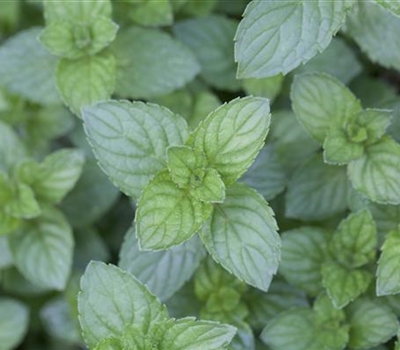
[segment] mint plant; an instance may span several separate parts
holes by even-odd
[[[198,350],[400,350],[400,281],[400,139],[399,56],[400,2],[396,0],[275,1],[271,0],[138,0],[132,1],[92,0],[60,1],[13,0],[0,4],[0,350]]]

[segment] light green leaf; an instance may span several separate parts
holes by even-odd
[[[323,155],[325,163],[332,164],[342,165],[348,163],[359,158],[363,155],[364,149],[363,144],[350,141],[344,129],[338,128],[331,128],[327,133],[325,140],[323,144],[324,151]],[[365,133],[366,138],[367,137],[367,133]]]
[[[393,113],[391,110],[375,109],[366,109],[359,113],[354,116],[353,117],[357,127],[355,131],[362,130],[362,128],[366,128],[368,139],[366,140],[366,144],[373,144],[384,136],[386,130],[390,124],[392,119]],[[353,136],[353,137],[358,135],[353,135],[348,131],[350,137]],[[356,141],[356,139],[353,140]]]
[[[377,273],[377,284],[376,288],[378,296],[395,294],[400,293],[400,272],[398,267],[400,266],[400,229],[389,232],[381,249],[382,251],[379,259]]]
[[[125,193],[137,199],[143,189],[151,178],[166,166],[166,147],[173,145],[180,145],[184,143],[188,135],[187,126],[184,120],[161,106],[139,102],[115,101],[109,101],[96,104],[83,109],[83,116],[86,134],[95,154],[104,172],[110,177],[111,181]]]
[[[114,90],[115,82],[115,72],[116,66],[114,56],[107,51],[95,56],[91,56],[83,57],[77,60],[72,60],[62,59],[59,63],[56,74],[57,78],[57,85],[61,95],[65,103],[75,115],[80,115],[80,108],[97,101],[109,99]]]
[[[198,126],[187,142],[189,146],[201,151],[205,154],[209,167],[216,169],[227,186],[235,182],[246,170],[251,164],[264,144],[264,140],[268,132],[270,123],[269,102],[267,99],[256,97],[246,97],[236,99],[218,108],[213,112],[209,114],[205,120]]]
[[[140,25],[147,26],[167,26],[173,24],[173,6],[169,0],[147,0],[143,1],[132,1],[134,6],[129,13],[129,17],[136,23]]]
[[[288,186],[288,190],[286,194],[286,209],[285,213],[287,217],[305,220],[322,220],[344,211],[347,207],[347,203],[346,199],[348,187],[348,182],[345,168],[327,165],[321,160],[320,155],[316,155],[305,162],[295,171],[291,180]]]
[[[55,152],[46,157],[42,163],[38,164],[32,161],[27,161],[21,164],[18,168],[18,174],[19,180],[30,185],[38,199],[52,203],[57,203],[61,201],[69,191],[73,188],[80,177],[85,160],[83,154],[78,150],[68,149],[64,149]]]
[[[287,182],[286,174],[273,145],[269,144],[262,148],[254,162],[242,177],[241,180],[256,190],[268,200],[272,199],[275,197],[285,189]]]
[[[114,337],[119,338],[124,332],[127,326],[136,326],[145,334],[152,329],[153,325],[160,321],[164,321],[168,316],[167,310],[135,277],[128,273],[121,270],[115,266],[106,264],[99,262],[91,262],[88,266],[81,280],[81,291],[78,297],[79,319],[85,341],[89,347],[94,347],[100,340],[110,337]]]
[[[322,265],[322,275],[323,279],[322,282],[327,291],[327,292],[336,308],[342,308],[366,291],[369,285],[373,279],[373,275],[368,271],[360,269],[350,269],[335,262],[329,262]]]
[[[233,40],[237,26],[237,21],[220,15],[210,15],[206,17],[191,19],[179,22],[173,27],[174,35],[192,49],[200,63],[202,69],[200,75],[210,86],[223,90],[238,91],[241,86],[241,82],[236,79],[236,66],[233,59]]]
[[[342,220],[330,243],[330,249],[336,260],[344,266],[348,266],[350,268],[355,268],[363,266],[374,261],[376,253],[377,243],[377,236],[375,223],[369,211],[364,209],[356,213],[350,214],[346,219]]]
[[[43,208],[42,215],[36,219],[25,222],[20,229],[9,236],[9,242],[13,257],[14,262],[19,271],[31,282],[38,285],[58,290],[64,290],[69,275],[72,263],[73,247],[74,243],[71,229],[68,223],[62,214],[54,208]]]
[[[346,12],[346,5],[344,0],[328,2],[322,0],[312,1],[297,0],[288,2],[274,1],[251,1],[244,12],[244,17],[240,23],[236,34],[235,59],[239,64],[238,73],[238,78],[259,78],[270,77],[280,73],[285,74],[309,60],[328,46],[333,36],[339,29],[343,23]]]
[[[225,198],[225,185],[217,171],[214,169],[207,169],[204,174],[201,184],[195,187],[191,188],[190,192],[193,197],[203,202],[216,203],[222,203]],[[194,181],[197,182],[197,180]]]
[[[348,176],[354,188],[366,196],[372,201],[384,204],[400,204],[400,177],[398,173],[398,165],[400,161],[400,145],[388,137],[384,137],[378,142],[367,147],[363,156],[348,165]]]
[[[372,62],[376,62],[385,67],[390,68],[400,69],[400,39],[395,33],[399,32],[400,28],[400,18],[380,6],[372,1],[359,1],[351,10],[346,20],[346,31],[356,42],[368,56]],[[382,47],[390,47],[390,50],[382,50]]]
[[[350,337],[348,346],[352,349],[358,350],[371,348],[385,342],[395,335],[399,327],[399,324],[396,315],[386,306],[376,301],[365,299],[358,299],[347,308],[346,309],[347,319],[350,325]]]
[[[148,99],[169,93],[177,89],[182,87],[193,79],[200,72],[200,67],[193,53],[185,46],[163,31],[152,29],[147,29],[136,27],[132,27],[119,32],[116,40],[112,46],[112,50],[115,54],[117,66],[117,76],[116,92],[119,97],[139,99],[142,98]]]
[[[164,350],[174,349],[189,350],[220,350],[230,343],[236,332],[236,328],[232,326],[215,322],[199,320],[195,322],[195,318],[191,318],[178,319],[171,327],[167,329],[163,336],[161,349]]]
[[[59,103],[60,99],[56,86],[55,74],[57,62],[57,58],[50,54],[37,39],[42,30],[39,26],[20,32],[6,41],[0,48],[0,85],[4,86],[8,91],[19,95],[34,102],[47,105]]]
[[[140,248],[144,250],[155,250],[166,249],[182,243],[190,238],[199,230],[206,219],[210,216],[212,209],[211,204],[201,202],[192,197],[186,190],[178,188],[171,179],[167,171],[163,171],[154,177],[144,189],[139,200],[135,218],[137,234],[139,241]]]
[[[243,80],[243,88],[247,95],[251,95],[256,96],[268,98],[272,103],[281,90],[283,82],[283,75],[279,74],[272,77],[260,79],[256,79],[252,78]]]
[[[291,92],[292,106],[297,118],[306,130],[318,141],[323,142],[330,127],[344,127],[348,119],[354,114],[362,110],[360,103],[347,87],[333,77],[323,73],[306,73],[294,78]]]
[[[4,210],[0,210],[0,235],[3,235],[8,234],[13,231],[17,229],[20,225],[22,221],[21,219],[17,218],[15,218],[5,213]]]
[[[394,14],[398,16],[400,16],[400,2],[397,0],[375,0],[375,2],[388,10]]]
[[[177,246],[165,251],[155,252],[146,252],[140,251],[137,239],[133,227],[126,234],[124,242],[121,247],[119,265],[120,268],[129,272],[138,278],[143,284],[147,285],[151,292],[162,300],[166,300],[182,287],[186,281],[188,281],[206,254],[202,244],[198,237],[194,237],[190,240],[181,245]]]
[[[282,233],[282,259],[279,268],[279,272],[289,283],[302,289],[311,295],[315,296],[321,291],[322,285],[321,264],[325,261],[328,251],[327,247],[329,236],[328,232],[320,228],[308,227],[301,227]]]
[[[12,197],[8,200],[3,203],[4,207],[3,209],[5,214],[15,218],[28,219],[37,217],[41,212],[39,204],[36,200],[35,195],[31,188],[24,184],[20,183],[16,184],[12,187]]]
[[[2,350],[9,350],[16,349],[21,342],[27,332],[29,320],[29,313],[28,309],[25,305],[20,302],[10,298],[1,297],[0,300],[0,342]]]
[[[280,257],[280,238],[277,232],[277,226],[273,212],[263,198],[255,191],[242,184],[237,184],[228,188],[224,203],[215,206],[212,216],[203,227],[200,233],[202,239],[212,257],[226,269],[245,282],[262,290],[268,290],[272,277],[276,273]]]
[[[19,138],[12,128],[8,125],[0,121],[0,171],[9,172],[12,168],[12,167],[27,156],[27,152],[24,145]]]

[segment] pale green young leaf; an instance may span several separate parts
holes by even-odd
[[[288,185],[288,190],[286,194],[286,206],[285,213],[287,217],[305,220],[322,220],[336,214],[344,211],[347,207],[346,197],[348,188],[348,182],[345,168],[325,164],[322,160],[320,155],[316,155],[305,162],[295,171]]]
[[[21,163],[17,170],[19,180],[24,183],[29,184],[33,190],[38,200],[54,203],[59,203],[75,185],[81,175],[85,159],[83,155],[79,150],[67,149],[62,149],[47,156],[42,163],[38,164],[32,161],[28,161]]]
[[[384,137],[376,143],[369,146],[365,149],[364,155],[360,158],[351,162],[348,166],[348,175],[353,187],[374,202],[385,204],[400,204],[400,178],[398,175],[398,165],[400,161],[400,145],[389,137]]]
[[[182,87],[193,79],[200,71],[200,66],[190,49],[161,30],[133,27],[120,31],[115,41],[111,47],[116,59],[117,71],[117,75],[116,94],[121,97],[138,99],[143,98],[148,99],[163,95]]]
[[[235,182],[246,170],[251,164],[264,144],[264,140],[268,132],[270,123],[269,102],[267,99],[258,97],[246,97],[236,99],[228,103],[223,105],[208,115],[206,119],[197,127],[187,142],[189,146],[204,153],[207,159],[209,167],[216,169],[227,186]]]
[[[341,165],[346,164],[361,157],[363,155],[364,149],[363,145],[359,143],[353,142],[349,140],[348,136],[345,131],[341,128],[331,128],[327,133],[325,140],[323,144],[324,151],[323,155],[325,163],[332,164]]]
[[[221,15],[214,14],[206,17],[191,19],[179,22],[173,27],[174,33],[179,39],[192,49],[200,63],[202,69],[199,76],[207,83],[213,87],[224,90],[233,91],[238,91],[241,86],[241,82],[236,79],[236,66],[233,59],[233,40],[237,26],[237,21]]]
[[[60,290],[64,289],[69,276],[72,263],[73,248],[74,244],[71,228],[61,212],[53,208],[43,208],[41,216],[33,220],[27,221],[15,232],[9,238],[9,242],[13,257],[14,262],[19,271],[30,281],[35,284],[52,289]]]
[[[23,339],[28,329],[29,321],[29,311],[27,307],[20,302],[10,298],[1,297],[0,300],[0,342],[2,350],[11,350],[16,349]]]
[[[347,308],[346,307],[347,320],[350,325],[349,341],[348,346],[352,349],[358,350],[371,348],[387,341],[396,334],[399,328],[399,323],[395,314],[385,305],[376,300],[358,299]]]
[[[204,222],[210,215],[212,211],[211,204],[201,202],[194,198],[187,190],[178,188],[167,171],[163,171],[154,177],[148,184],[143,191],[138,203],[135,220],[136,226],[136,230],[140,248],[144,250],[155,250],[166,249],[184,242],[194,235],[201,227]]]
[[[240,23],[236,34],[235,59],[239,64],[238,71],[238,78],[259,78],[270,77],[280,73],[285,74],[309,60],[328,46],[332,38],[340,28],[344,20],[346,12],[346,5],[344,0],[328,2],[322,0],[312,1],[297,0],[288,2],[276,1],[251,1],[244,12],[244,17]]]
[[[292,106],[297,118],[306,130],[317,140],[322,143],[323,142],[330,127],[344,127],[348,119],[354,114],[362,110],[360,102],[352,93],[349,89],[335,78],[324,73],[306,73],[295,77],[291,91]]]
[[[251,95],[256,96],[268,98],[272,102],[281,90],[283,82],[283,75],[279,74],[272,77],[267,78],[259,79],[252,78],[243,80],[243,88],[247,95]]]
[[[28,219],[34,218],[40,215],[41,211],[40,207],[35,197],[35,194],[31,187],[23,183],[19,183],[12,186],[12,197],[8,200],[5,201],[3,209],[5,214],[15,218]]]
[[[79,319],[85,341],[90,348],[95,347],[97,343],[106,338],[111,337],[120,338],[128,325],[136,326],[145,334],[158,322],[166,320],[168,316],[166,308],[132,275],[112,265],[107,265],[100,262],[91,262],[88,266],[81,280],[81,291],[78,297]]]
[[[212,216],[203,227],[200,235],[207,249],[214,259],[230,272],[243,281],[262,290],[268,290],[272,277],[276,273],[280,259],[280,238],[277,232],[277,226],[273,212],[263,198],[255,191],[243,184],[237,184],[228,188],[225,201],[221,204],[215,205]]]
[[[397,0],[374,0],[375,2],[388,10],[399,17],[400,17],[400,2]]]
[[[322,265],[322,282],[327,291],[327,292],[333,303],[337,308],[341,309],[360,295],[366,291],[374,276],[368,271],[361,269],[350,269],[335,262],[327,262]]]
[[[168,328],[163,336],[161,350],[177,349],[186,350],[220,350],[225,347],[230,343],[236,332],[236,328],[230,325],[224,324],[220,324],[216,322],[199,320],[197,321],[193,318],[188,317],[175,321],[172,327]]]
[[[368,139],[366,141],[367,144],[371,144],[376,142],[384,136],[386,130],[391,123],[393,114],[391,110],[375,109],[366,109],[352,117],[354,118],[354,122],[359,130],[365,128],[367,132]],[[350,138],[352,136],[349,132]]]
[[[167,26],[173,24],[174,17],[173,14],[173,1],[167,0],[148,0],[139,2],[133,1],[133,7],[129,13],[129,17],[136,23],[143,26]]]
[[[65,103],[75,115],[81,116],[81,108],[100,100],[104,100],[109,99],[114,90],[115,83],[116,65],[115,60],[113,55],[106,51],[98,55],[83,57],[77,60],[71,60],[63,59],[59,62],[56,74],[57,78],[57,85],[61,95]]]
[[[0,210],[0,235],[5,235],[10,233],[15,230],[21,225],[22,221],[21,219],[13,217],[5,213],[4,210]]]
[[[337,261],[345,266],[351,268],[355,268],[363,266],[374,261],[376,253],[377,243],[377,235],[376,226],[371,214],[368,210],[365,209],[355,213],[350,214],[346,219],[342,220],[330,243],[330,249]]]
[[[167,109],[157,105],[139,102],[117,101],[110,101],[96,104],[83,109],[83,116],[86,133],[95,155],[104,171],[115,185],[128,195],[138,199],[142,190],[153,176],[166,167],[166,147],[183,144],[187,138],[188,134],[187,126],[184,119],[174,114]]]
[[[279,268],[279,272],[289,283],[302,289],[311,295],[315,296],[322,290],[322,284],[321,265],[325,260],[328,252],[327,245],[328,247],[329,234],[324,229],[313,227],[302,227],[282,233],[282,259]]]
[[[400,18],[372,1],[359,1],[353,7],[346,20],[346,31],[356,42],[368,56],[370,60],[388,68],[400,69],[400,38],[396,34],[400,29]],[[390,47],[390,50],[382,50],[382,47]]]
[[[95,350],[123,350],[123,346],[121,343],[121,341],[113,337],[112,337],[101,340],[94,349]]]
[[[40,27],[34,27],[20,32],[6,41],[0,48],[0,83],[6,90],[19,95],[24,98],[36,103],[48,105],[60,103],[59,95],[56,86],[55,71],[56,73],[57,58],[50,54],[37,39],[42,30]]]
[[[381,248],[382,252],[378,261],[377,278],[377,284],[376,288],[378,296],[395,294],[400,293],[400,273],[399,269],[400,261],[400,229],[392,230],[387,236],[384,243]]]
[[[200,185],[192,187],[190,190],[191,195],[195,198],[203,202],[216,203],[222,203],[225,198],[225,185],[217,171],[209,168],[205,170],[204,176]],[[193,180],[196,184],[197,179]]]
[[[162,300],[166,300],[182,287],[186,281],[188,281],[206,254],[200,239],[196,236],[183,244],[165,251],[155,252],[148,252],[140,251],[134,228],[131,228],[127,233],[120,252],[119,267],[129,272],[135,276],[144,284],[148,286],[149,290]]]

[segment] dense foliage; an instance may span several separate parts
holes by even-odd
[[[0,3],[0,350],[343,350],[398,350],[400,306],[400,70],[400,0],[287,0],[113,0],[44,1],[14,0]]]

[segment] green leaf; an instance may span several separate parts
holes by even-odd
[[[236,99],[218,108],[213,112],[209,114],[205,120],[197,127],[187,142],[189,146],[204,153],[207,159],[209,167],[216,169],[227,186],[235,182],[246,170],[251,164],[264,144],[264,140],[268,132],[270,123],[269,102],[267,99],[256,97],[246,97]]]
[[[59,103],[60,99],[56,86],[55,74],[57,62],[57,58],[50,54],[37,39],[43,28],[35,27],[20,32],[6,41],[0,48],[0,85],[4,86],[7,90],[31,101],[37,103],[49,105]]]
[[[134,6],[129,13],[129,17],[136,23],[140,25],[147,26],[167,26],[173,24],[173,6],[169,0],[147,0],[138,2],[132,1]]]
[[[242,177],[241,180],[261,194],[268,200],[272,199],[275,197],[285,189],[287,182],[286,173],[273,145],[269,144],[263,147],[254,162]]]
[[[166,167],[166,147],[183,144],[188,136],[187,126],[184,120],[163,107],[152,104],[145,104],[141,102],[109,101],[96,104],[83,109],[83,116],[86,134],[95,154],[102,168],[114,184],[120,188],[124,193],[137,199],[148,182],[152,177]]]
[[[10,298],[1,297],[0,300],[0,342],[3,350],[11,350],[17,348],[22,341],[27,331],[29,322],[29,313],[28,309],[25,305],[20,302]]]
[[[327,247],[329,237],[328,232],[320,228],[312,227],[301,227],[282,233],[282,258],[279,267],[279,272],[289,283],[302,289],[311,295],[315,296],[321,291],[322,285],[321,264],[325,261],[328,251]]]
[[[272,77],[261,79],[256,79],[252,78],[243,80],[243,88],[247,95],[251,95],[256,96],[268,98],[272,103],[281,90],[283,82],[283,75],[279,74]]]
[[[38,199],[44,201],[52,203],[59,203],[75,185],[81,174],[85,159],[81,151],[70,149],[64,149],[55,152],[46,157],[42,163],[38,164],[32,161],[27,161],[21,164],[18,168],[18,176],[19,180],[30,185]]]
[[[358,349],[368,349],[385,342],[395,335],[399,327],[399,324],[396,315],[386,306],[376,301],[365,299],[358,299],[347,308],[346,309],[347,319],[350,325],[350,329],[349,348],[357,350]]]
[[[298,0],[289,2],[251,1],[245,10],[243,19],[240,23],[236,34],[235,59],[239,64],[238,73],[238,78],[259,78],[270,77],[280,73],[285,74],[314,57],[318,52],[322,52],[329,44],[333,36],[339,29],[343,23],[346,12],[346,6],[345,1],[341,0],[330,3],[321,0],[311,1]]]
[[[145,334],[152,329],[153,325],[165,320],[168,316],[166,308],[132,275],[112,265],[107,265],[100,262],[91,262],[88,266],[81,280],[81,291],[78,297],[79,319],[85,341],[90,348],[95,347],[96,344],[105,338],[112,337],[118,338],[122,336],[127,326],[136,326]]]
[[[9,236],[9,242],[15,264],[18,269],[28,280],[37,285],[58,290],[64,290],[69,275],[72,263],[73,247],[74,243],[71,229],[68,223],[62,214],[55,209],[49,208],[43,208],[42,215],[36,219],[25,222],[19,230]]]
[[[210,203],[222,203],[225,198],[225,185],[217,171],[214,169],[206,169],[201,184],[195,187],[191,188],[190,192],[193,197],[203,202]],[[193,181],[197,182],[197,178]]]
[[[238,91],[242,85],[236,78],[236,66],[233,59],[233,40],[237,26],[237,21],[223,16],[214,14],[206,17],[191,19],[179,22],[173,27],[174,34],[191,49],[195,54],[200,63],[202,69],[200,75],[209,85],[218,89],[232,91]]]
[[[61,20],[55,21],[45,28],[39,38],[40,40],[52,54],[65,58],[72,59],[78,59],[87,55],[94,55],[110,44],[115,39],[118,28],[118,25],[108,18],[104,17],[97,17],[90,25],[86,23],[80,24],[70,20]]]
[[[367,147],[363,156],[348,165],[348,176],[354,188],[366,196],[372,201],[384,204],[400,204],[400,178],[398,175],[398,165],[400,161],[400,145],[388,137],[383,137],[380,141]]]
[[[6,214],[15,218],[29,219],[37,217],[41,212],[39,204],[36,200],[35,195],[31,188],[25,184],[19,183],[12,186],[12,197],[8,200],[3,203],[4,207],[3,209]]]
[[[348,16],[346,22],[346,31],[356,42],[367,55],[372,62],[375,62],[387,68],[391,68],[400,69],[400,39],[396,34],[400,29],[400,18],[373,2],[360,1],[353,7]],[[390,50],[382,50],[383,47],[390,47]]]
[[[0,236],[3,235],[8,234],[13,231],[17,229],[20,225],[21,223],[21,219],[17,218],[15,218],[5,213],[4,210],[0,210]]]
[[[400,244],[400,230],[399,228],[390,232],[387,236],[384,243],[381,248],[382,252],[379,259],[378,263],[377,276],[377,284],[376,288],[378,296],[388,295],[400,293],[400,273],[398,267],[400,263],[400,256],[399,252]]]
[[[133,27],[120,31],[116,40],[112,46],[112,50],[115,55],[117,67],[117,77],[116,92],[119,97],[139,99],[142,98],[147,99],[166,94],[182,87],[193,79],[200,72],[200,67],[193,53],[184,45],[163,31],[152,29],[147,29],[136,27]]]
[[[366,291],[373,278],[372,274],[368,271],[360,269],[350,269],[335,262],[329,262],[322,265],[323,284],[326,289],[329,296],[332,300],[333,304],[338,308],[342,308]]]
[[[228,188],[224,203],[215,205],[212,216],[203,227],[200,233],[202,239],[213,258],[226,269],[245,282],[262,290],[268,290],[272,277],[276,273],[280,257],[280,239],[277,233],[277,226],[273,212],[263,198],[255,191],[242,184],[237,184]]]
[[[24,145],[19,138],[12,128],[8,125],[0,121],[0,171],[8,172],[20,161],[27,157],[27,152]]]
[[[388,10],[392,13],[398,16],[400,16],[400,2],[397,0],[374,0],[375,2]]]
[[[359,101],[346,86],[334,78],[324,73],[306,73],[295,77],[291,91],[292,106],[297,118],[306,130],[317,140],[322,143],[323,142],[330,127],[344,127],[349,117],[356,113],[361,111],[362,107]]]
[[[157,252],[148,252],[140,251],[137,239],[133,227],[127,233],[121,248],[120,254],[119,267],[129,272],[138,278],[143,284],[147,285],[151,292],[162,300],[166,300],[182,287],[186,281],[188,281],[206,254],[202,244],[198,237],[194,237],[190,240],[169,250]]]
[[[0,270],[2,270],[12,265],[13,264],[11,251],[10,250],[8,242],[8,238],[3,236],[4,237],[0,237]]]
[[[192,197],[186,190],[178,188],[171,179],[167,171],[163,171],[154,177],[144,189],[138,203],[138,207],[135,218],[137,234],[140,244],[140,248],[146,250],[155,250],[166,249],[184,242],[194,235],[201,227],[204,222],[210,215],[212,211],[212,207],[210,204],[201,202]]]
[[[393,113],[391,110],[375,109],[366,109],[359,113],[354,116],[353,117],[357,127],[360,129],[365,128],[367,132],[368,139],[366,140],[366,144],[373,144],[384,136],[386,130],[390,124],[392,119]],[[350,137],[354,135],[349,134]],[[356,141],[356,139],[353,140]]]
[[[236,328],[232,326],[215,322],[199,320],[197,321],[193,318],[188,317],[175,321],[171,328],[167,329],[163,336],[162,343],[162,349],[202,350],[220,350],[230,343],[236,332]]]
[[[348,188],[348,182],[345,168],[327,165],[321,160],[320,155],[316,155],[305,162],[295,171],[288,186],[288,190],[286,194],[286,206],[285,213],[287,217],[305,220],[322,220],[344,211],[347,207],[346,197]]]

